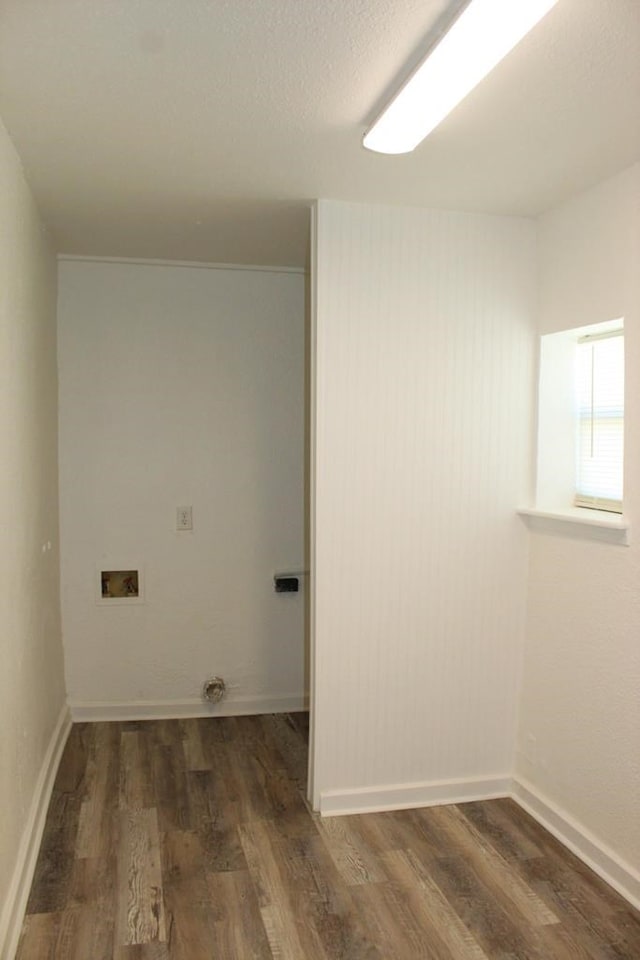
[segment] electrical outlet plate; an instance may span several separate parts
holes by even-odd
[[[176,523],[176,527],[177,531],[189,531],[193,529],[192,506],[177,506]]]

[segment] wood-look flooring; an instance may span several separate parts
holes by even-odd
[[[640,960],[640,915],[512,802],[501,800],[399,812],[324,819],[311,814],[304,800],[307,750],[304,714],[241,718],[82,724],[73,726],[57,778],[16,960],[417,960]]]

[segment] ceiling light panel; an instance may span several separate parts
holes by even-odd
[[[410,152],[428,135],[546,14],[559,0],[472,0],[447,33],[434,48],[391,102],[363,139],[364,146],[373,151],[391,154]]]

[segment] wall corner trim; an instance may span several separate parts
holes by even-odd
[[[17,859],[4,907],[0,916],[0,960],[13,960],[17,948],[28,899],[38,857],[47,814],[55,779],[63,752],[72,724],[69,708],[65,703],[61,710],[46,751],[35,787],[33,797],[19,847]]]
[[[302,694],[286,694],[271,696],[238,697],[231,694],[218,704],[211,704],[199,698],[178,700],[92,701],[69,701],[73,722],[118,721],[236,716],[296,712],[307,710],[309,702],[308,697]]]
[[[569,814],[544,795],[532,784],[523,778],[515,777],[512,783],[511,796],[522,808],[633,906],[640,910],[640,873]]]
[[[319,810],[321,816],[333,816],[396,810],[501,798],[509,796],[512,782],[510,774],[503,774],[489,777],[477,777],[461,780],[426,781],[402,784],[323,791],[320,795]]]

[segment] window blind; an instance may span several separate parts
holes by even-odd
[[[612,333],[581,338],[577,348],[577,395],[578,423],[576,505],[622,513],[624,426],[624,338],[621,330]]]

